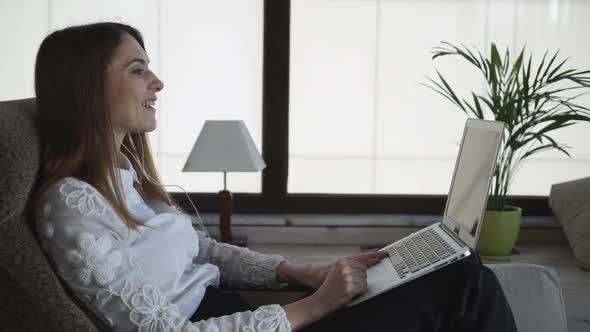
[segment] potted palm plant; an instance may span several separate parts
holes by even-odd
[[[568,146],[557,142],[551,135],[557,130],[581,122],[590,122],[590,109],[575,102],[579,97],[589,92],[590,82],[590,72],[566,68],[567,59],[559,60],[557,51],[550,56],[547,51],[535,65],[531,53],[526,57],[524,47],[513,60],[508,50],[501,56],[495,44],[491,44],[489,57],[484,57],[481,52],[463,46],[459,47],[444,41],[441,46],[434,49],[432,60],[450,56],[458,57],[474,67],[482,74],[486,82],[486,91],[482,94],[471,91],[467,97],[460,97],[437,69],[437,78],[428,78],[429,83],[424,84],[441,95],[471,117],[501,121],[505,122],[506,129],[496,168],[493,175],[490,197],[484,218],[477,247],[480,255],[493,259],[509,259],[520,229],[521,211],[519,207],[509,205],[507,197],[511,184],[520,166],[528,158],[545,150],[557,150],[571,157],[567,150]]]

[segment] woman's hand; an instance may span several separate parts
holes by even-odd
[[[335,264],[312,264],[298,265],[287,262],[280,264],[277,268],[277,273],[287,281],[291,283],[304,285],[316,290],[320,288],[324,282],[329,272]],[[383,258],[387,256],[386,252],[374,250],[370,250],[358,255],[346,257],[346,259],[358,262],[365,265],[368,268],[378,263]]]
[[[333,264],[321,265],[309,265],[299,266],[286,262],[280,264],[277,268],[277,272],[290,282],[297,282],[308,286],[317,285],[317,291],[311,295],[298,301],[284,306],[285,311],[293,329],[295,331],[325,316],[350,301],[353,297],[366,291],[367,287],[366,274],[366,269],[375,264],[381,259],[387,256],[386,252],[374,251],[369,251],[362,254],[342,259]]]
[[[287,305],[283,307],[293,330],[296,331],[307,325],[324,317],[337,309],[349,301],[355,296],[365,291],[367,287],[366,278],[366,265],[357,261],[344,258],[337,261],[328,272],[324,282],[316,292],[305,298]]]
[[[314,303],[324,316],[344,305],[357,295],[361,294],[367,290],[367,275],[366,273],[367,265],[356,260],[344,258],[337,261],[329,271],[322,285],[312,296]]]

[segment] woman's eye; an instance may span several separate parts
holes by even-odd
[[[136,69],[132,71],[132,73],[137,74],[141,74],[145,71],[142,69]]]

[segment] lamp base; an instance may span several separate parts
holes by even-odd
[[[220,219],[219,223],[220,237],[222,242],[231,243],[233,242],[233,239],[231,229],[231,218],[233,207],[233,196],[231,192],[227,190],[223,190],[219,192],[220,204]]]

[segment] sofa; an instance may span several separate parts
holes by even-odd
[[[80,299],[65,288],[53,270],[36,240],[36,236],[27,204],[35,185],[40,163],[40,147],[37,116],[34,98],[0,102],[0,299],[0,324],[2,331],[84,331],[109,330],[107,325]],[[491,268],[497,275],[512,308],[519,331],[552,332],[562,332],[567,330],[567,325],[560,285],[555,271],[546,267],[530,264],[492,264]],[[301,296],[301,291],[294,289],[283,291],[241,291],[252,305],[268,303],[287,303]]]

